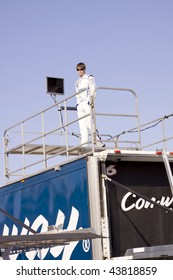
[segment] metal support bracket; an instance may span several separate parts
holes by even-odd
[[[170,165],[167,154],[166,153],[165,149],[163,149],[162,155],[166,170],[170,186],[172,194],[173,196],[173,177]]]

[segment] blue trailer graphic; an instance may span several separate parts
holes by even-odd
[[[23,181],[17,182],[9,186],[2,187],[0,190],[0,204],[2,209],[29,226],[38,232],[46,231],[48,226],[57,224],[56,225],[63,229],[72,230],[90,227],[90,218],[88,196],[88,185],[87,176],[86,159],[85,158],[67,164],[62,166],[60,170],[53,169],[29,178]],[[41,252],[35,251],[29,252],[22,254],[11,255],[11,259],[75,259],[88,259],[92,259],[91,246],[89,239],[78,242],[73,242],[65,246],[58,246],[51,248],[41,250]],[[11,220],[1,213],[0,214],[0,221],[1,225],[0,230],[0,235],[5,235],[28,234],[27,230],[15,225]]]

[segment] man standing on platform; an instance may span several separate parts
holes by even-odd
[[[81,137],[81,143],[83,146],[88,146],[88,143],[89,131],[91,131],[91,120],[90,116],[84,117],[86,115],[90,114],[90,106],[94,106],[94,101],[96,94],[96,86],[95,81],[93,76],[91,75],[86,74],[86,65],[82,62],[81,62],[77,64],[76,69],[79,76],[79,78],[76,82],[75,85],[77,96],[76,94],[77,100],[77,110],[78,118],[83,118],[79,120],[79,125]],[[96,129],[97,137],[97,147],[103,147],[106,145],[101,142],[101,139],[97,130]]]

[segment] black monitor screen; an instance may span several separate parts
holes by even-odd
[[[47,93],[50,94],[62,94],[63,96],[64,92],[64,80],[61,78],[59,78],[47,77]]]

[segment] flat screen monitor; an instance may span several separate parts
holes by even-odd
[[[47,77],[47,93],[49,94],[60,95],[64,95],[64,79],[61,78]]]

